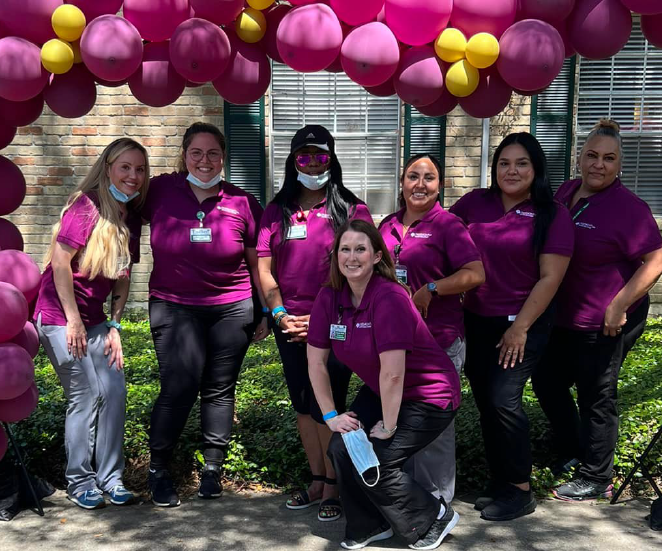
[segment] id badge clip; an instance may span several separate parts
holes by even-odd
[[[405,265],[397,264],[395,266],[395,271],[396,277],[399,282],[403,284],[408,284],[408,277],[407,268]]]
[[[286,239],[289,240],[293,239],[297,240],[302,239],[307,239],[307,227],[304,223],[299,225],[290,226],[287,233]]]
[[[190,228],[190,243],[208,243],[212,242],[212,232],[211,228],[207,228],[203,227],[203,222],[205,215],[203,211],[199,211],[196,215],[196,217],[199,221],[199,228]]]
[[[345,341],[347,336],[347,326],[339,324],[331,324],[330,329],[330,339],[338,341]]]

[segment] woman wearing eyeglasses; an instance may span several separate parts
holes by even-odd
[[[150,438],[151,459],[149,483],[153,504],[166,507],[180,504],[167,469],[170,458],[197,397],[201,397],[202,448],[205,462],[198,494],[201,498],[215,498],[221,496],[221,470],[233,423],[235,387],[241,365],[250,342],[264,338],[268,333],[265,320],[255,329],[251,281],[257,283],[257,235],[262,209],[254,196],[221,179],[225,150],[225,137],[215,126],[198,122],[189,127],[184,135],[179,171],[153,178],[142,215],[151,224],[151,244],[154,261],[149,284],[149,304],[150,324],[160,371],[161,390],[152,412]]]
[[[292,139],[290,156],[286,160],[284,185],[266,209],[261,223],[257,248],[261,287],[276,327],[274,331],[292,404],[297,414],[297,426],[313,477],[313,482],[307,489],[294,494],[285,505],[291,509],[306,509],[321,500],[318,515],[320,521],[336,521],[342,513],[338,497],[334,470],[326,453],[331,433],[323,419],[311,388],[306,350],[308,323],[313,303],[322,286],[329,279],[329,260],[336,230],[349,219],[359,218],[373,224],[367,206],[343,185],[341,167],[335,153],[335,141],[327,129],[318,125],[307,125],[299,130]],[[329,360],[329,371],[335,404],[344,411],[351,371],[332,356]]]

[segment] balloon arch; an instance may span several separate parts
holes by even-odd
[[[18,127],[34,123],[46,104],[56,115],[74,119],[86,115],[95,105],[97,84],[108,86],[127,84],[137,100],[155,108],[175,103],[186,87],[210,82],[225,100],[237,104],[253,103],[267,91],[271,80],[271,59],[302,73],[341,69],[352,80],[376,96],[396,95],[428,116],[442,116],[459,106],[472,117],[487,118],[500,113],[508,104],[513,92],[529,95],[546,89],[560,72],[564,58],[576,54],[593,59],[609,58],[619,52],[629,40],[633,12],[641,14],[642,32],[652,45],[662,48],[662,0],[291,0],[287,2],[266,0],[0,0],[0,150],[12,142]],[[0,307],[4,317],[0,329],[0,421],[15,422],[29,415],[38,402],[32,362],[39,344],[28,314],[39,284],[39,267],[22,251],[23,240],[16,226],[0,217]],[[0,216],[8,214],[19,208],[26,194],[25,178],[15,164],[0,155]],[[0,427],[0,458],[6,449],[6,436]]]

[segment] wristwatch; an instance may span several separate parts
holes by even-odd
[[[436,282],[429,282],[431,283],[427,283],[426,287],[432,296],[438,296],[437,287],[437,286]]]

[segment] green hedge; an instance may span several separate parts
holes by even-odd
[[[281,487],[301,483],[308,478],[308,469],[295,426],[295,416],[290,405],[274,340],[270,338],[250,348],[241,373],[237,391],[235,428],[225,467],[227,476],[239,480]],[[621,428],[615,467],[618,476],[623,478],[651,439],[662,419],[662,320],[650,320],[648,329],[628,358],[620,377]],[[159,389],[157,364],[147,321],[139,320],[126,322],[123,335],[128,392],[125,450],[130,465],[144,465],[148,457],[148,432],[150,411]],[[42,351],[36,360],[36,377],[40,392],[39,407],[32,416],[15,427],[19,442],[25,446],[33,470],[60,484],[65,460],[63,445],[65,402],[58,379]],[[464,402],[456,421],[458,484],[460,490],[480,488],[487,474],[477,411],[465,380],[463,387]],[[534,481],[539,489],[552,484],[551,474],[545,468],[550,457],[547,423],[529,386],[525,395],[525,406],[530,418],[535,460]],[[199,461],[199,410],[195,407],[179,445],[175,459],[181,470],[191,472]],[[662,449],[657,449],[652,458],[658,475],[662,467]],[[353,378],[352,390],[357,390],[359,382]]]

